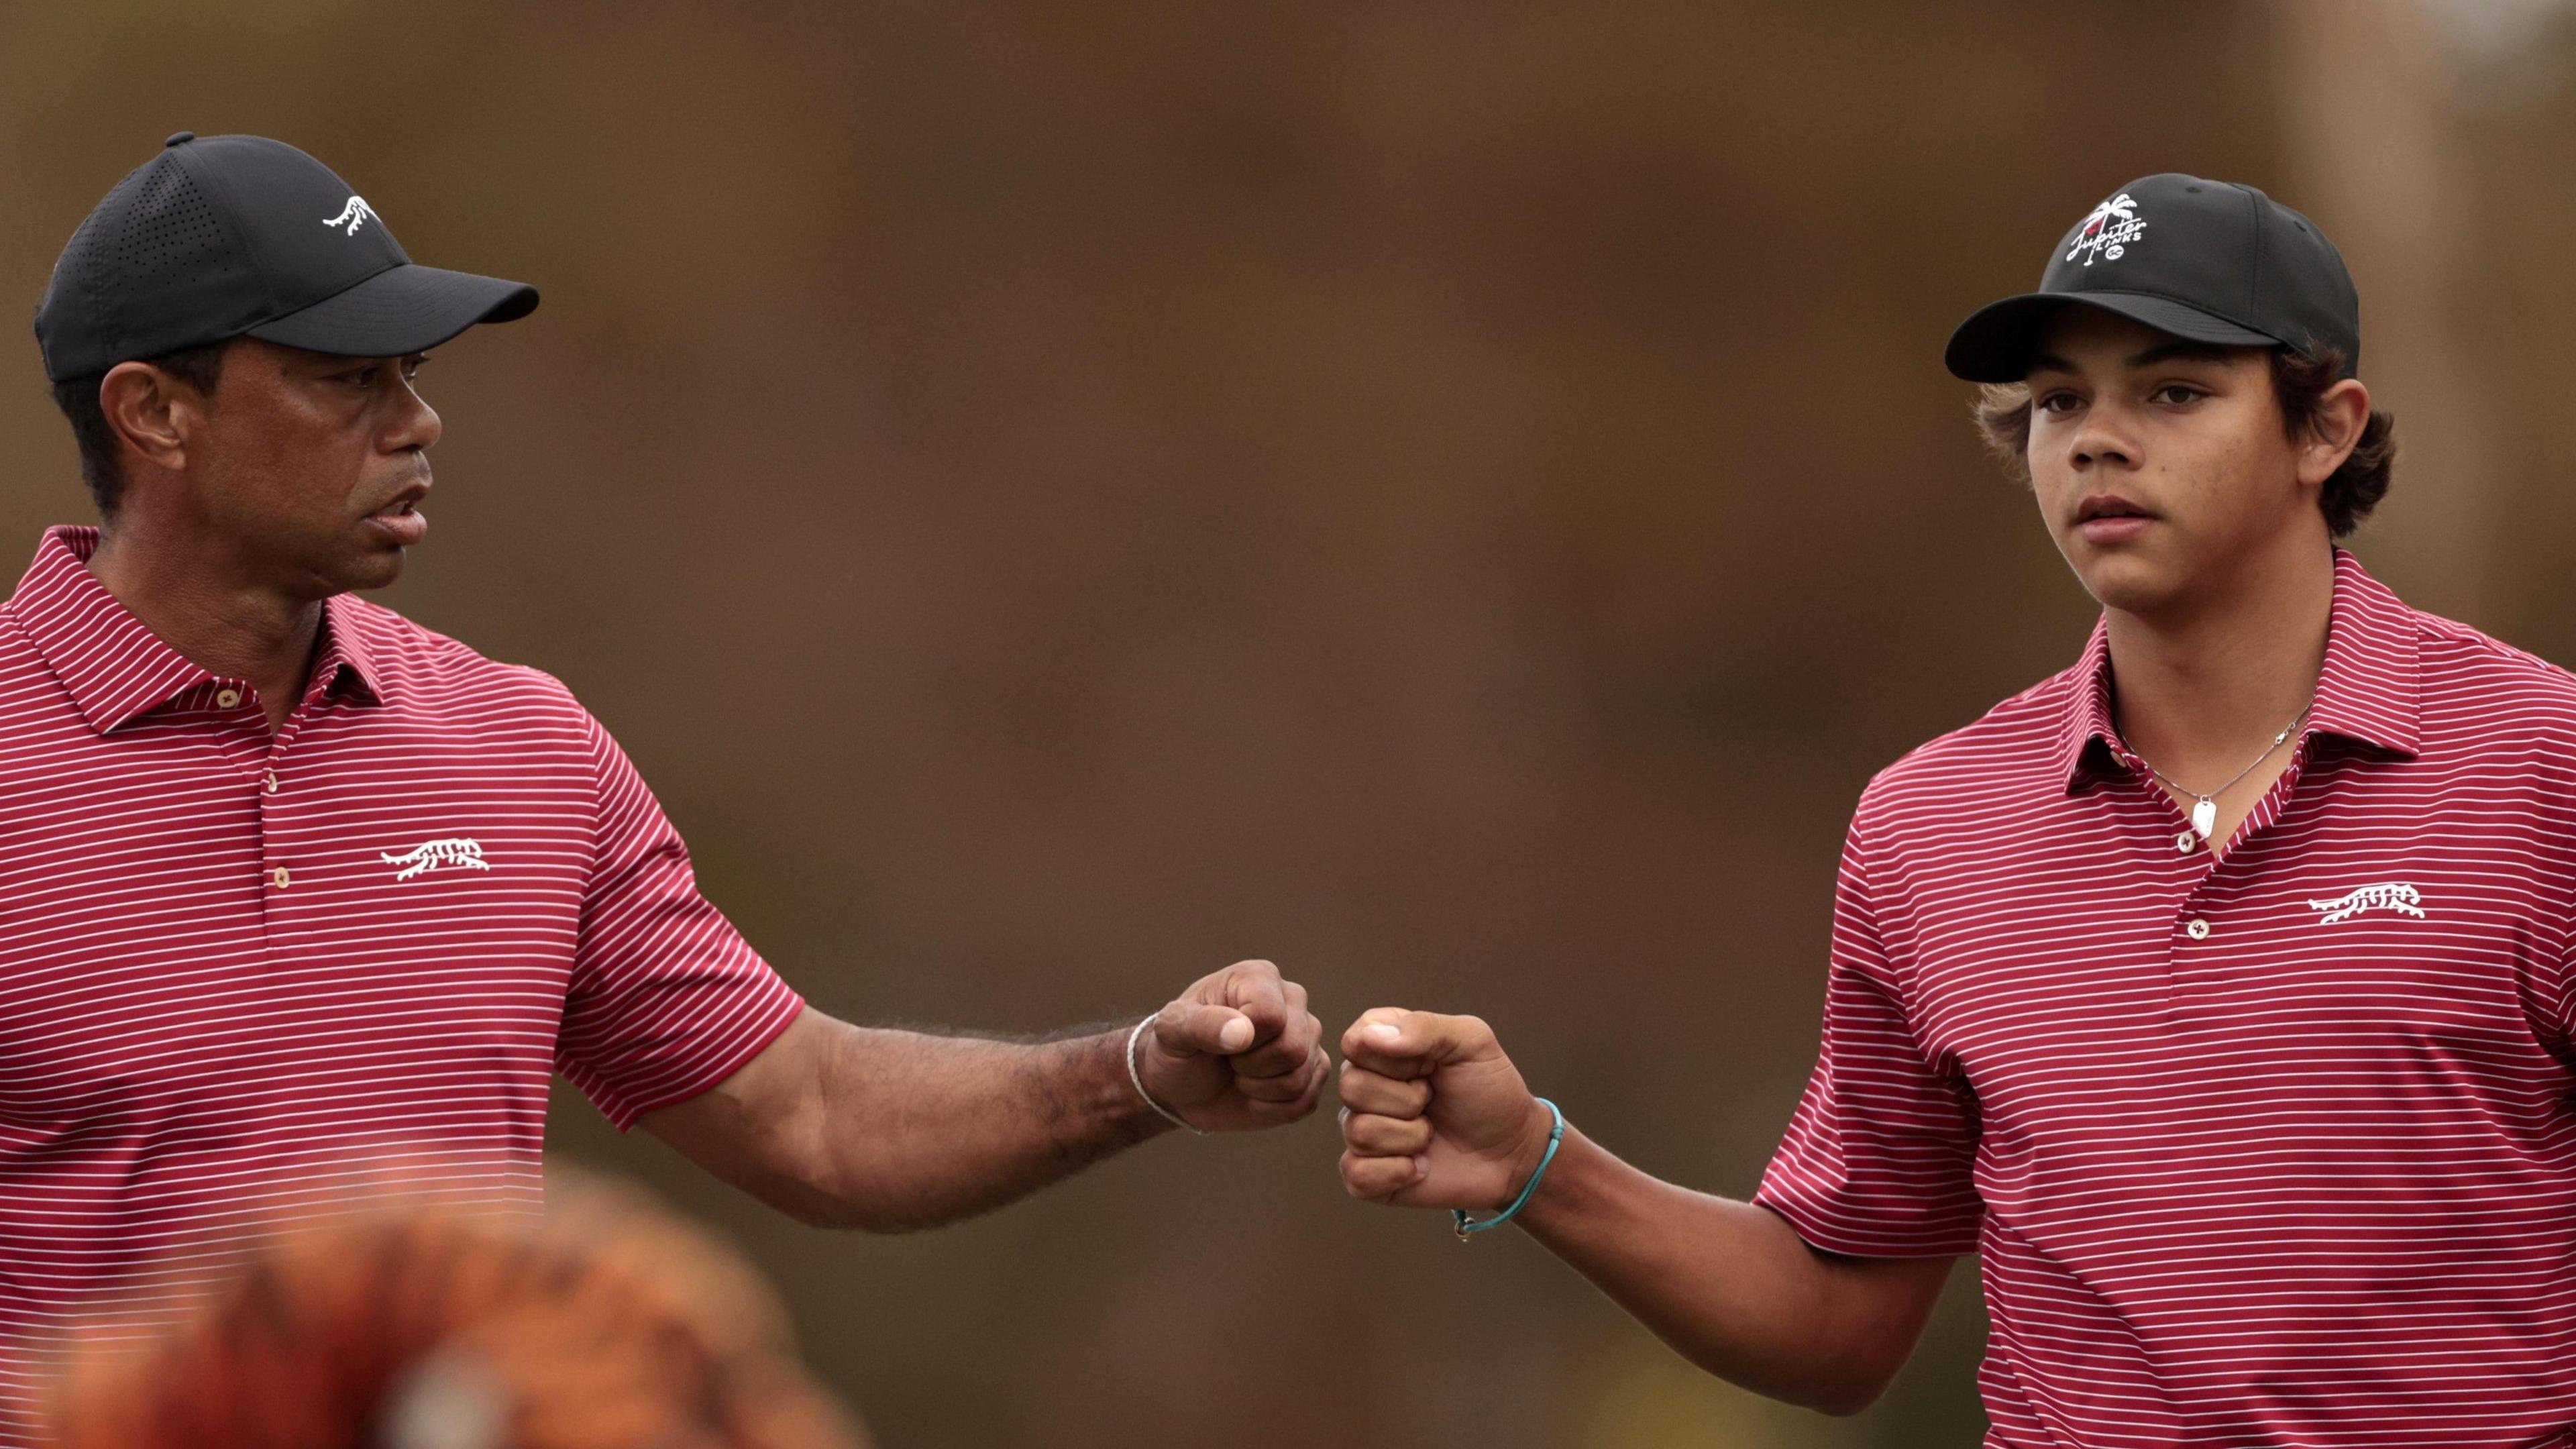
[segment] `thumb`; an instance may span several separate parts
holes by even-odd
[[[1175,1056],[1228,1055],[1250,1048],[1257,1033],[1253,1022],[1244,1012],[1222,1005],[1176,1002],[1168,1005],[1157,1015],[1153,1035],[1156,1048]]]
[[[1480,1045],[1491,1043],[1491,1033],[1478,1018],[1392,1008],[1376,1008],[1364,1014],[1345,1032],[1342,1043],[1345,1057],[1371,1071],[1400,1081],[1428,1076],[1440,1066],[1474,1054]]]

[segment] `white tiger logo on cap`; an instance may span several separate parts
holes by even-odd
[[[361,196],[352,195],[339,213],[335,216],[323,219],[322,224],[328,227],[345,227],[346,233],[353,237],[366,221],[377,216],[374,210]]]

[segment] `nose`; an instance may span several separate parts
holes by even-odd
[[[2087,411],[2083,422],[2068,440],[2068,462],[2080,472],[2098,465],[2134,468],[2140,462],[2135,437],[2120,425],[2120,419],[2106,409],[2096,407]]]
[[[443,432],[443,424],[438,415],[408,382],[398,383],[401,391],[384,439],[388,451],[425,449],[435,444]]]

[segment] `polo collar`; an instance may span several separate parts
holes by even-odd
[[[113,596],[86,566],[101,538],[96,527],[60,526],[49,529],[7,605],[92,729],[103,735],[216,677],[172,648]],[[342,594],[326,600],[323,637],[312,678],[369,703],[383,703],[382,680],[370,647],[368,623],[354,599]]]
[[[2303,736],[2332,735],[2399,757],[2414,757],[2421,745],[2421,679],[2420,638],[2415,611],[2368,573],[2354,555],[2338,547],[2334,554],[2333,597],[2326,654]],[[2112,678],[2106,619],[2097,622],[2076,667],[2056,764],[2071,793],[2097,773],[2138,767],[2117,733],[2112,710]]]

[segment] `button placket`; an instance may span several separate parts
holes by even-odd
[[[294,866],[277,852],[274,845],[278,832],[280,811],[286,808],[288,797],[284,787],[282,761],[298,733],[303,711],[299,708],[269,739],[266,757],[261,763],[253,797],[259,832],[263,866],[261,898],[264,927],[273,933],[284,902],[281,898],[294,888]]]

